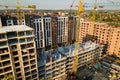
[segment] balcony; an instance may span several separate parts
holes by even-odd
[[[19,77],[21,77],[21,73],[18,73],[17,75],[17,79]]]
[[[34,44],[33,43],[29,43],[28,45],[27,43],[27,48],[34,47]]]
[[[7,39],[6,38],[5,34],[0,34],[0,41],[5,40],[3,39]]]
[[[13,53],[12,51],[12,55],[15,57],[18,56],[18,51],[14,51]]]
[[[13,51],[16,50],[17,50],[17,45],[12,45],[11,48]]]
[[[0,69],[0,74],[4,73],[3,72],[3,69]]]
[[[2,67],[2,63],[0,61],[0,67]]]
[[[24,68],[25,74],[27,71],[28,73],[30,69],[29,68],[29,67],[25,67],[27,68]]]
[[[7,34],[7,38],[10,39],[16,38],[17,37],[17,33],[15,32],[8,32]]]
[[[7,66],[10,65],[10,61],[4,61],[6,62],[2,62],[3,66]]]
[[[28,36],[33,34],[32,31],[26,31],[26,35]]]
[[[25,40],[25,38],[21,39],[18,41],[21,43],[27,42]]]
[[[21,45],[21,49],[26,49],[26,44],[22,44],[24,45]]]
[[[16,72],[20,72],[21,71],[20,68],[16,68]]]
[[[7,47],[8,46],[6,41],[2,42],[0,42],[0,48]]]
[[[15,61],[19,61],[19,57],[15,57],[14,60]]]
[[[11,66],[4,68],[4,72],[7,72],[12,70]]]
[[[25,62],[23,63],[24,65],[25,66],[29,65],[29,62]]]
[[[17,44],[18,42],[18,40],[16,39],[10,39],[12,40],[8,40],[8,44],[13,45],[13,44]]]
[[[28,77],[24,80],[31,80],[31,77]]]
[[[30,54],[35,52],[35,50],[34,49],[30,49],[29,52]]]
[[[29,42],[33,41],[33,37],[29,37],[28,39],[27,37],[27,42]]]
[[[1,55],[1,60],[8,60],[10,58],[9,55],[10,54],[5,54],[7,55]]]
[[[28,60],[28,56],[24,56],[23,59],[23,61],[27,61]]]
[[[33,75],[37,74],[37,72],[38,71],[34,70],[30,72],[32,72],[32,76]]]
[[[29,76],[30,74],[30,72],[28,72],[24,74],[26,75],[24,76]]]
[[[0,49],[0,54],[4,54],[8,52],[8,48],[2,48],[4,49]]]
[[[4,76],[5,75],[0,75],[0,79],[3,80]]]
[[[22,53],[22,55],[27,55],[28,54],[26,50],[23,50]]]
[[[32,79],[37,78],[37,74],[36,74],[32,76]]]
[[[30,59],[35,59],[35,55],[30,55]]]
[[[25,36],[25,32],[20,32],[19,31],[18,36]]]
[[[15,63],[15,67],[21,66],[20,65],[19,61],[18,63]]]
[[[36,65],[32,65],[31,68],[31,69],[35,69],[36,67]]]
[[[35,64],[36,63],[35,60],[31,60],[30,63],[31,64]]]

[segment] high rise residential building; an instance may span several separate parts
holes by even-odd
[[[2,14],[0,15],[2,26],[4,26],[17,25],[18,24],[17,19],[15,16],[8,15]]]
[[[80,34],[81,32],[80,36],[81,34],[81,38],[80,42],[84,42],[88,40],[89,40],[90,33],[91,29],[90,31],[91,28],[89,28],[93,25],[92,24],[91,22],[82,22],[81,25],[81,30]]]
[[[37,19],[41,17],[33,14],[25,14],[25,21],[27,26],[29,26],[34,29],[35,28],[34,25],[34,19],[37,18]]]
[[[77,21],[77,17],[75,16],[73,16],[73,23],[72,27],[73,25],[72,30],[72,41],[74,42],[76,38],[75,34],[76,36],[76,31]],[[68,34],[69,34],[69,33],[68,32]]]
[[[13,76],[14,78],[14,80],[38,80],[38,72],[37,61],[36,50],[34,38],[34,30],[31,28],[27,26],[23,25],[18,25],[14,26],[8,26],[0,28],[0,80],[4,80],[5,75],[9,75],[9,74]]]
[[[52,32],[51,21],[51,17],[49,16],[45,16],[43,17],[44,29],[44,35],[45,45],[46,49],[51,48],[52,40]]]
[[[73,17],[68,17],[68,44],[70,44],[74,41],[72,40],[73,38],[74,33],[73,35],[74,31],[73,33],[74,30],[72,29],[75,29],[73,25],[74,24],[73,19]]]
[[[120,29],[116,28],[115,28],[113,32],[112,39],[111,37],[111,42],[109,48],[108,49],[110,50],[108,50],[110,54],[114,54],[118,56],[119,58],[120,56]]]
[[[68,17],[64,16],[60,16],[59,18],[58,16],[58,44],[60,44],[64,45],[68,43]]]
[[[76,55],[74,55],[76,51],[75,50],[75,46],[73,43],[72,45],[61,47],[59,47],[51,53],[52,52],[46,51],[42,53],[41,52],[41,57],[39,61],[38,60],[39,76],[40,78],[44,77],[46,79],[51,78],[55,80],[57,79],[60,80],[66,80],[67,73],[71,72],[73,70],[74,56]],[[78,68],[85,66],[93,65],[96,62],[101,59],[101,55],[103,46],[98,44],[96,44],[92,42],[88,41],[88,42],[83,43],[79,46],[78,55]]]
[[[119,37],[120,33],[120,29],[118,28],[111,27],[106,24],[102,23],[98,23],[94,24],[94,34],[97,38],[97,42],[100,43],[105,44],[105,48],[107,49],[107,53],[112,54],[114,54],[120,57],[120,45],[119,40],[120,42],[120,35]]]
[[[118,56],[120,56],[120,42],[119,44],[120,40],[120,35],[119,37],[120,33],[120,29],[118,28],[116,28],[109,26],[105,23],[95,23],[93,24],[95,25],[91,25],[94,23],[91,22],[84,22],[86,21],[82,22],[81,31],[82,29],[81,34],[82,40],[83,42],[89,40],[91,36],[94,37],[97,43],[104,44],[104,48],[103,52],[106,53],[110,54],[114,54]],[[91,26],[95,26],[94,27],[93,31],[94,29],[93,34],[94,35],[90,35],[90,32]]]
[[[61,19],[62,18],[58,18],[58,43],[61,44],[62,44],[62,27],[63,23]]]
[[[56,47],[69,44],[75,41],[75,33],[76,17],[72,17],[70,18],[66,16],[49,16],[47,15],[42,17],[36,14],[25,14],[23,17],[23,22],[22,24],[29,26],[35,30],[34,35],[35,33],[36,48],[39,49],[45,49],[43,48],[47,49],[56,48]],[[17,18],[17,15],[13,17],[13,15],[1,15],[1,21],[4,27],[5,26],[11,25],[15,25],[19,24],[19,22]]]
[[[36,47],[39,48],[44,48],[45,47],[44,42],[44,29],[43,22],[43,18],[37,18],[39,19],[35,18],[34,21],[34,25],[35,29],[34,27],[35,31],[35,34],[36,38],[35,36],[36,43]]]
[[[4,13],[0,14],[0,15],[2,26],[7,26],[14,25],[18,25],[19,23],[19,21],[17,17],[17,14],[13,13],[9,14],[5,14]],[[22,13],[22,18],[21,25],[25,25],[24,13],[23,15]]]
[[[51,18],[51,22],[52,32],[52,45],[51,43],[52,47],[53,48],[57,48],[58,46],[58,25],[57,27],[58,23],[58,19],[55,15],[55,17],[52,16]]]
[[[35,30],[35,34],[36,48],[38,49],[46,47],[45,46],[45,40],[44,36],[45,38],[44,33],[44,29],[43,18],[38,15],[32,14],[26,14],[25,17],[26,25],[29,26]]]

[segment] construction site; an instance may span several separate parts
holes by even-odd
[[[74,62],[74,57],[76,56],[75,54],[77,51],[78,55],[77,54],[78,58],[78,68],[83,67],[81,66],[85,66],[88,65],[86,66],[93,64],[95,62],[99,61],[101,57],[102,50],[102,46],[99,45],[88,41],[88,42],[83,43],[80,45],[79,46],[79,50],[76,51],[75,49],[75,45],[72,45],[63,47],[59,47],[58,49],[51,53],[47,51],[42,53],[41,55],[41,59],[40,59],[38,64],[39,72],[40,73],[39,76],[42,77],[49,78],[58,79],[63,80],[61,79],[66,79],[68,73],[73,71],[75,69],[73,68]]]
[[[104,8],[114,6],[115,8],[120,7],[120,1],[108,0],[103,3],[98,0],[94,0],[90,3],[89,1],[85,2],[83,0],[73,0],[69,7],[69,11],[59,11],[55,12],[49,11],[43,12],[37,11],[37,5],[24,5],[26,6],[21,5],[19,0],[15,0],[17,5],[4,5],[0,4],[0,7],[5,8],[5,10],[1,10],[0,15],[0,80],[120,80],[120,14],[118,9],[118,12],[112,11],[105,12]],[[15,10],[9,10],[9,8],[15,8]],[[73,3],[77,1],[77,5]],[[102,12],[100,14],[99,8]],[[116,12],[119,15],[115,15]],[[88,11],[85,10],[88,9]]]

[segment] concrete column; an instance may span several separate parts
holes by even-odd
[[[0,28],[2,28],[2,24],[1,17],[0,18]]]

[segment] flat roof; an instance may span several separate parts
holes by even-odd
[[[64,57],[66,57],[70,55],[71,56],[73,56],[75,53],[75,44],[73,44],[71,45],[62,47],[58,47],[56,50],[51,53],[47,51],[46,51],[41,54],[41,58],[38,62],[38,65],[43,65],[43,62],[45,64],[50,62],[50,58],[51,58],[53,62],[57,60],[62,59]],[[95,49],[99,47],[99,44],[94,43],[90,41],[86,41],[88,42],[85,42],[79,45],[78,55],[79,54],[81,54]]]
[[[0,29],[0,33],[2,33],[13,32],[16,31],[16,32],[23,31],[34,30],[34,29],[29,27],[25,25],[15,25],[13,26],[4,26],[1,28]]]

